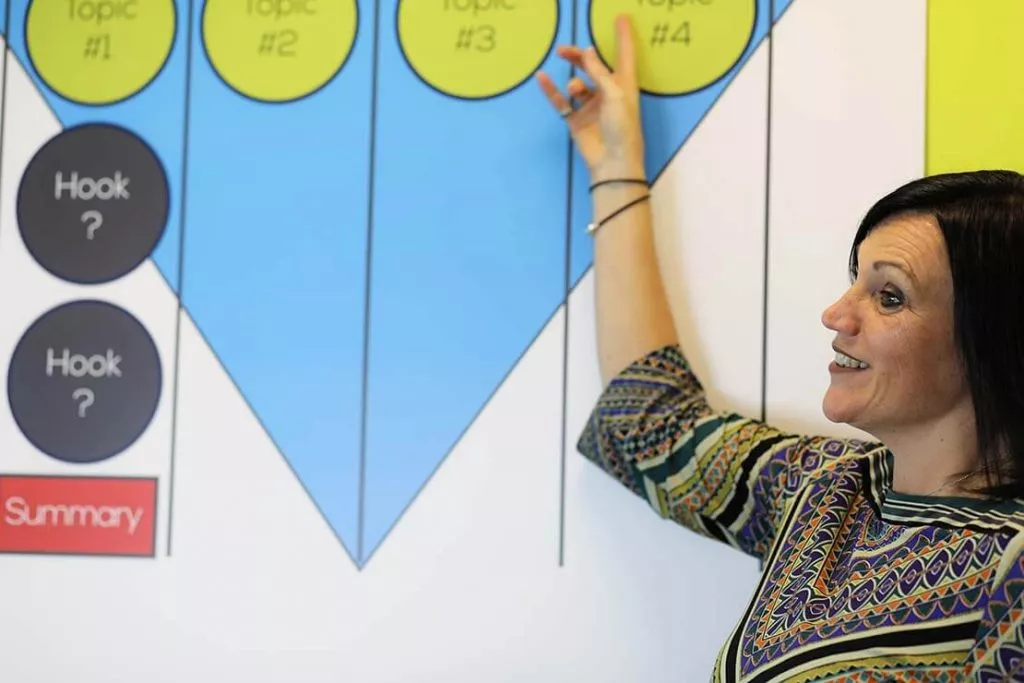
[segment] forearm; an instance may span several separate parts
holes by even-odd
[[[594,235],[594,266],[597,332],[600,369],[604,385],[631,362],[653,350],[677,341],[677,336],[657,262],[651,205],[649,200],[634,205],[604,223]],[[600,221],[631,201],[649,192],[647,186],[629,183],[611,183],[594,188],[592,196],[593,221]],[[637,172],[609,177],[642,177]]]

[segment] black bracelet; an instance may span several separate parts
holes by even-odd
[[[614,183],[641,184],[647,186],[648,184],[647,180],[643,178],[612,178],[595,182],[589,187],[589,191],[593,192],[594,189],[603,185]]]
[[[614,211],[603,219],[596,223],[590,223],[587,227],[587,233],[592,235],[602,226],[623,212],[636,205],[650,198],[650,194],[646,194],[629,202]]]

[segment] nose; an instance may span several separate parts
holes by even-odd
[[[823,311],[821,318],[822,324],[829,330],[845,335],[852,335],[856,333],[857,323],[853,305],[849,298],[849,291]]]

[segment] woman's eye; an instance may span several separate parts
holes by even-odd
[[[903,301],[902,295],[898,292],[895,292],[891,290],[883,290],[880,294],[882,305],[887,308],[894,308],[902,305]]]

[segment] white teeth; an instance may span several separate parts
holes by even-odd
[[[870,367],[865,363],[841,353],[836,352],[835,361],[838,365],[849,368],[864,369]]]

